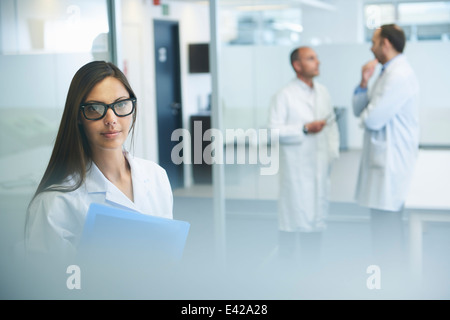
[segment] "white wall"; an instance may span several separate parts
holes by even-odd
[[[405,54],[407,55],[419,78],[421,94],[421,143],[435,145],[450,145],[450,93],[449,89],[450,81],[450,42],[415,42],[408,45]]]

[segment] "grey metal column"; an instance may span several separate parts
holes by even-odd
[[[121,0],[107,0],[108,15],[108,19],[110,27],[108,41],[109,39],[109,46],[110,56],[111,62],[118,66],[119,68],[123,69],[122,63],[121,42]]]
[[[211,109],[211,127],[219,130],[223,133],[222,126],[219,85],[219,76],[220,70],[219,66],[220,42],[218,20],[218,0],[210,0],[210,33],[211,37],[210,46],[210,66],[212,82]],[[220,265],[225,267],[226,259],[226,225],[225,212],[224,173],[224,164],[212,164],[212,171],[213,198],[214,218],[214,229],[216,256]],[[223,146],[216,146],[216,148],[223,148]]]

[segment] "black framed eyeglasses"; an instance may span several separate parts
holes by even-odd
[[[112,109],[116,116],[120,117],[124,117],[129,115],[133,113],[135,108],[137,98],[130,98],[115,102],[111,104],[106,104],[99,102],[82,104],[80,107],[84,117],[88,120],[97,120],[101,119],[106,115],[108,108]]]

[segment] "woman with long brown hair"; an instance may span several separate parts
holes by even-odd
[[[151,215],[172,219],[173,197],[166,171],[154,162],[131,156],[124,148],[124,144],[131,132],[132,136],[136,118],[137,99],[124,74],[112,63],[101,61],[95,61],[86,64],[77,71],[70,85],[62,118],[50,161],[28,209],[25,230],[25,243],[27,251],[55,254],[59,256],[75,253],[80,241],[87,212],[91,203],[98,203]]]

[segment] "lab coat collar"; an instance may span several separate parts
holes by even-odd
[[[314,84],[314,80],[313,83],[313,87],[311,87],[305,83],[305,82],[298,78],[295,78],[301,88],[305,91],[309,92],[314,91],[315,86]]]
[[[95,193],[105,193],[105,200],[112,202],[133,210],[138,211],[136,205],[122,192],[111,182],[106,178],[94,162],[91,162],[91,166],[86,175],[86,181],[85,183],[87,192],[90,194]],[[134,167],[133,162],[130,158],[127,152],[123,152],[125,156],[129,162],[132,173],[133,190],[136,190],[135,185],[136,173],[133,171],[136,171]],[[136,200],[136,195],[134,197]]]
[[[107,190],[107,180],[102,173],[98,168],[94,162],[91,162],[86,174],[86,179],[85,183],[86,189],[88,193],[97,193],[106,192]]]
[[[147,190],[149,181],[148,177],[142,172],[141,167],[138,163],[134,158],[135,157],[126,152],[124,154],[128,161],[131,169],[132,182],[133,186],[133,195],[134,201],[133,205],[137,208],[143,208],[146,206],[142,202],[146,199],[145,190]]]
[[[387,62],[382,66],[382,72],[384,72],[388,66],[394,64],[398,61],[402,60],[404,56],[402,55],[404,54],[399,54]]]

